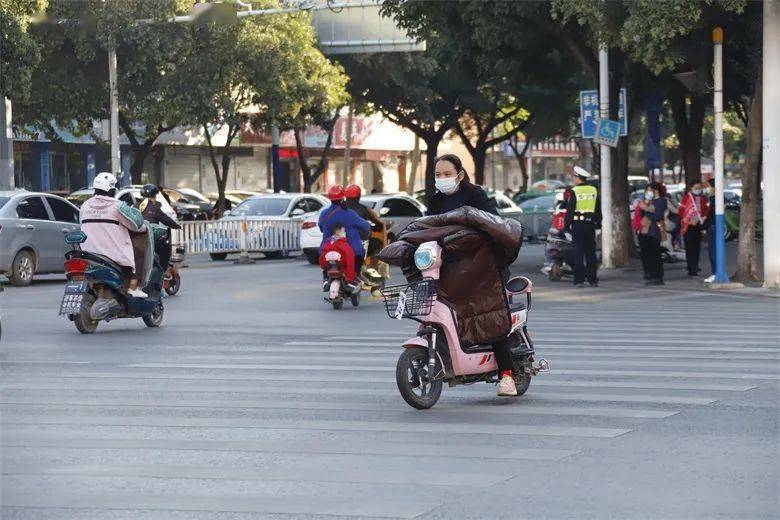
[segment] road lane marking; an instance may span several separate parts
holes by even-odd
[[[459,471],[455,470],[420,472],[403,469],[384,468],[380,471],[373,469],[360,469],[350,468],[344,471],[314,471],[312,467],[282,467],[265,465],[261,467],[222,467],[211,465],[207,467],[180,465],[157,464],[153,465],[129,464],[91,465],[93,464],[67,465],[61,464],[6,462],[2,470],[3,475],[55,475],[105,477],[129,477],[175,479],[237,480],[305,482],[328,482],[354,484],[400,484],[446,486],[459,486],[481,488],[492,487],[510,476],[499,472]]]
[[[430,433],[447,434],[454,433],[511,436],[520,436],[524,435],[599,438],[613,438],[633,431],[633,429],[619,428],[519,425],[504,425],[465,423],[434,423],[387,421],[368,421],[316,420],[305,419],[293,420],[282,420],[230,418],[183,418],[167,416],[143,417],[59,416],[45,415],[45,416],[5,414],[4,424],[12,425],[53,424],[66,425],[141,426],[199,428],[233,428],[291,430],[417,433]]]
[[[492,447],[477,444],[461,445],[450,443],[433,444],[372,441],[359,446],[352,442],[331,440],[325,441],[299,440],[294,443],[287,441],[263,441],[205,440],[145,438],[141,439],[115,438],[67,438],[60,435],[53,436],[39,435],[29,430],[7,430],[2,440],[3,446],[16,447],[37,447],[99,449],[140,449],[182,451],[229,451],[271,453],[336,455],[365,455],[399,457],[425,457],[463,459],[505,459],[551,461],[558,461],[581,452],[577,450],[534,448]]]
[[[226,400],[176,400],[172,399],[134,400],[115,398],[71,399],[57,400],[47,399],[43,401],[5,397],[0,404],[19,406],[55,406],[104,407],[187,408],[310,410],[367,411],[376,412],[405,412],[409,410],[408,405],[400,401],[393,405],[343,401],[334,402],[318,401],[295,401],[281,402],[277,401],[236,399]],[[655,419],[671,417],[678,411],[647,410],[619,408],[557,407],[524,403],[494,404],[481,404],[477,406],[454,406],[443,403],[436,407],[436,413],[469,413],[511,415],[597,416],[602,417]],[[710,404],[711,400],[703,399],[701,404]]]
[[[117,494],[104,493],[88,495],[71,492],[61,494],[54,492],[41,493],[21,491],[5,485],[0,502],[6,507],[31,508],[49,508],[115,510],[196,511],[306,515],[324,515],[413,519],[440,505],[436,500],[398,500],[387,495],[373,495],[363,491],[330,493],[326,495],[307,494],[298,496],[276,493],[254,493],[250,496],[222,496],[184,495],[165,493],[160,494],[124,492]]]
[[[139,363],[137,364],[119,365],[124,368],[167,369],[234,370],[244,370],[299,371],[304,368],[309,371],[353,372],[357,370],[368,372],[394,372],[394,366],[369,366],[341,367],[337,365],[302,365],[298,366],[270,364],[201,364],[179,363]],[[564,375],[569,374],[610,375],[653,377],[709,378],[753,379],[780,380],[780,374],[719,372],[641,371],[619,370],[555,369],[544,377],[554,374]]]

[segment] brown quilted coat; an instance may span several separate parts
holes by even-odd
[[[435,241],[442,247],[443,263],[438,288],[439,298],[450,304],[456,314],[459,337],[464,346],[492,343],[505,337],[511,331],[511,319],[500,273],[516,259],[523,241],[521,225],[516,221],[502,218],[484,211],[466,206],[447,213],[420,218],[409,225],[401,232],[397,241],[384,248],[378,255],[383,262],[401,267],[408,280],[419,278],[421,274],[414,265],[413,255],[417,247],[424,242]]]

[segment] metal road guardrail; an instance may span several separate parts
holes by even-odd
[[[302,219],[282,220],[267,219],[260,217],[245,217],[241,219],[224,219],[212,221],[193,221],[181,222],[182,230],[172,230],[172,242],[174,246],[183,246],[186,254],[213,253],[240,253],[244,255],[249,252],[279,252],[288,253],[300,250],[300,235]]]

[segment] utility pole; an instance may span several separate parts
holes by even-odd
[[[349,184],[349,175],[351,170],[350,166],[351,158],[352,130],[354,107],[353,103],[349,104],[345,137],[344,162],[342,173],[342,185],[346,185]]]
[[[713,74],[714,78],[714,163],[715,185],[715,232],[714,241],[716,249],[716,262],[715,283],[728,283],[729,281],[726,271],[725,259],[724,218],[724,154],[723,131],[723,28],[717,27],[713,30],[712,37],[714,52]]]
[[[602,268],[613,268],[613,231],[611,177],[611,154],[609,146],[602,144],[600,148],[600,192],[602,223],[601,239],[602,243]],[[608,52],[606,46],[602,45],[599,50],[599,106],[600,118],[608,120],[610,111],[609,100],[609,73]]]
[[[3,103],[0,107],[0,190],[5,189],[13,189],[15,184],[14,177],[13,139],[12,124],[12,105],[10,99],[2,98]]]
[[[272,132],[272,145],[271,149],[272,155],[272,165],[273,187],[275,193],[279,193],[281,190],[282,181],[281,176],[280,151],[280,131],[278,126],[274,125],[271,130]]]
[[[764,0],[763,9],[763,125],[763,154],[762,165],[763,193],[763,232],[764,288],[780,288],[780,208],[776,202],[780,197],[780,177],[777,168],[780,163],[780,0]]]
[[[110,143],[111,173],[121,179],[121,163],[119,143],[118,95],[117,78],[117,63],[116,48],[113,40],[110,45],[110,50],[108,55],[109,67],[110,101]]]

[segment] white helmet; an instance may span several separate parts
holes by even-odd
[[[101,172],[96,175],[93,182],[93,188],[97,190],[101,190],[107,192],[116,188],[117,179],[114,175],[108,172]]]
[[[591,177],[591,174],[586,170],[585,169],[578,166],[574,166],[574,174],[578,177],[579,177],[583,179],[587,179]]]

